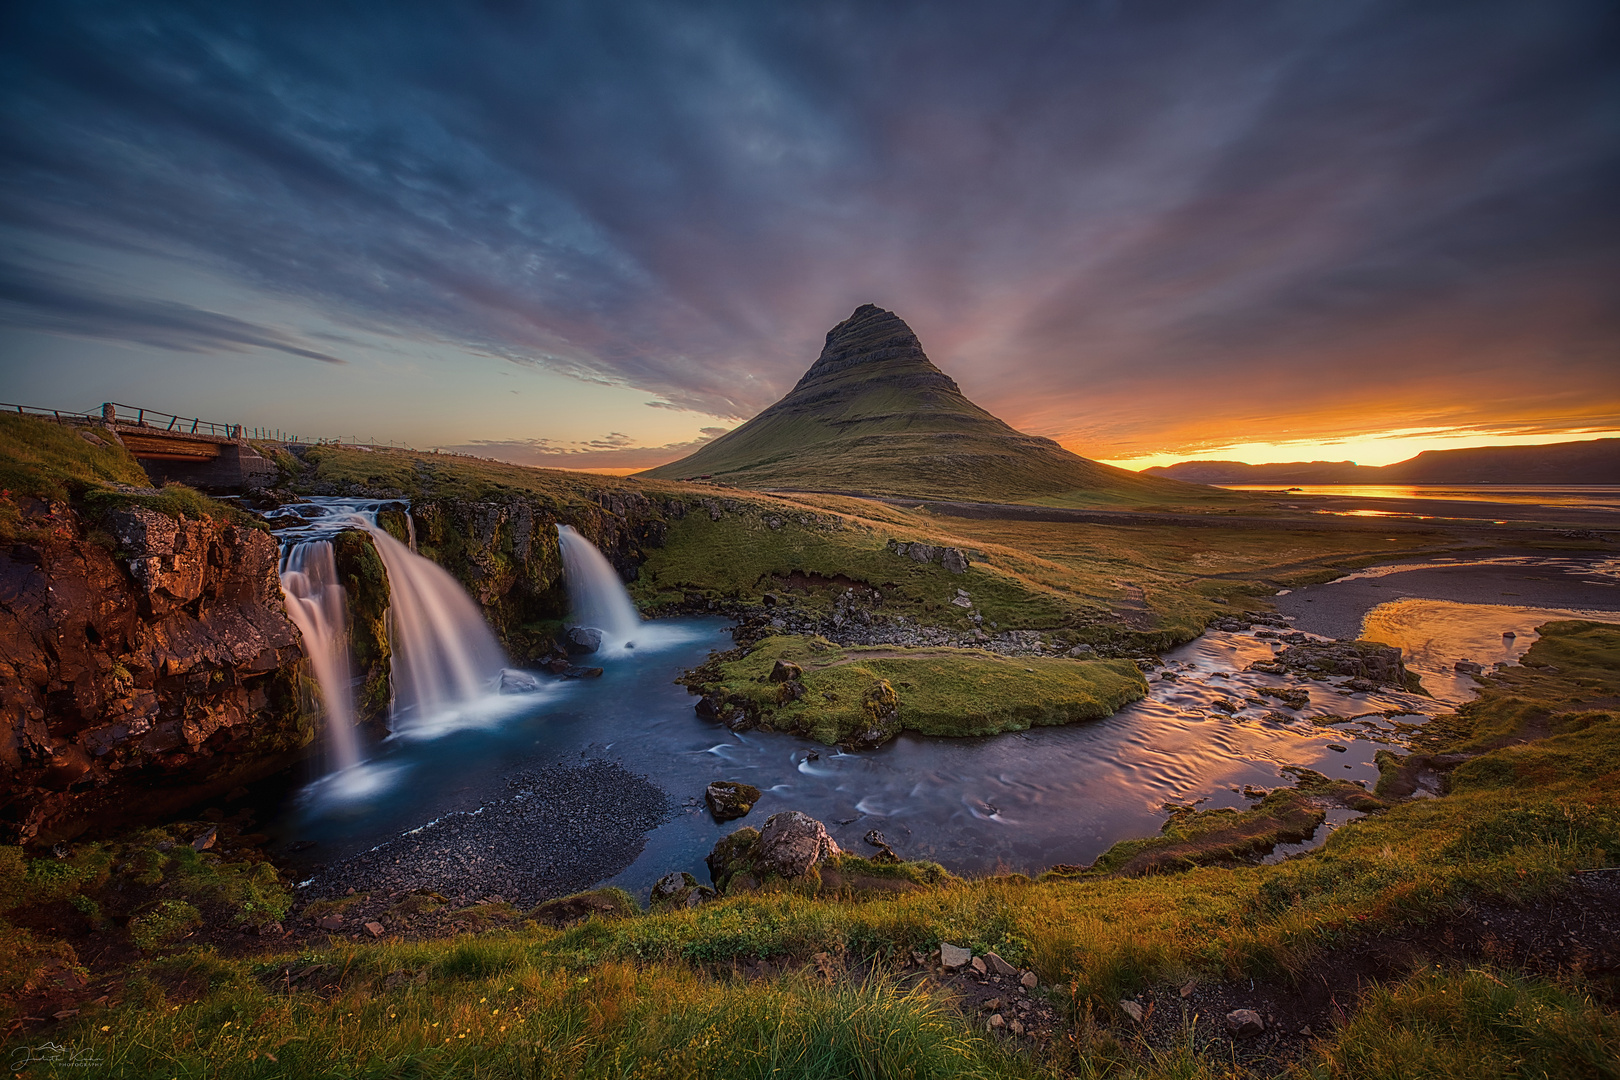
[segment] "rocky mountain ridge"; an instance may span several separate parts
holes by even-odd
[[[1528,446],[1504,446],[1425,451],[1407,460],[1384,466],[1363,466],[1351,461],[1333,462],[1324,461],[1254,464],[1235,461],[1189,461],[1144,470],[1147,474],[1203,484],[1469,484],[1582,485],[1620,483],[1620,439],[1598,439]]]

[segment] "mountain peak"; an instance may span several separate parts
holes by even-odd
[[[1101,501],[1156,501],[1184,497],[1187,485],[1142,476],[1081,458],[1048,439],[1018,432],[965,397],[956,383],[929,360],[916,334],[897,313],[865,303],[828,332],[822,352],[789,393],[757,416],[680,460],[641,474],[671,479],[699,477],[751,488],[777,488],[946,497],[996,501],[1033,497]]]
[[[918,338],[906,322],[893,312],[869,303],[860,306],[846,319],[836,325],[828,332],[822,352],[795,387],[795,391],[859,367],[893,361],[906,361],[908,367],[920,365],[925,371],[937,374],[942,383],[940,388],[959,393],[958,387],[929,361]]]

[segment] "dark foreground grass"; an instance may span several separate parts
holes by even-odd
[[[1601,1080],[1620,1076],[1620,1015],[1599,1008],[1587,994],[1543,980],[1521,978],[1509,972],[1478,968],[1424,970],[1396,986],[1375,988],[1339,1037],[1326,1046],[1321,1063],[1312,1072],[1314,1076],[1376,1080],[1504,1080],[1511,1078],[1562,1080]]]
[[[986,1078],[1034,1076],[1031,1066],[973,1035],[939,998],[901,991],[885,980],[824,983],[803,973],[759,984],[717,980],[677,965],[606,962],[581,970],[533,959],[522,950],[488,951],[462,944],[440,960],[430,985],[385,993],[386,977],[352,976],[332,995],[280,993],[234,967],[201,956],[169,965],[166,975],[210,984],[206,997],[193,1005],[163,1007],[155,983],[145,989],[154,1007],[93,1024],[75,1048],[105,1062],[107,1074],[134,1077],[385,1077],[728,1078]],[[423,963],[422,950],[381,950],[403,965]],[[38,1075],[75,1075],[46,1069]]]
[[[332,943],[306,955],[227,960],[205,949],[154,946],[130,971],[121,997],[52,1029],[50,1040],[104,1056],[113,1075],[181,1077],[520,1076],[1228,1076],[1240,1073],[1233,1062],[1140,1044],[1117,1007],[1122,998],[1170,980],[1264,980],[1284,988],[1379,933],[1421,934],[1487,903],[1521,905],[1568,889],[1572,871],[1620,865],[1620,715],[1602,703],[1620,695],[1620,674],[1606,660],[1620,643],[1620,626],[1549,623],[1523,669],[1493,681],[1452,725],[1459,742],[1489,735],[1498,744],[1456,771],[1446,796],[1402,803],[1338,830],[1318,851],[1279,864],[1035,882],[1017,876],[937,884],[865,898],[813,898],[794,891],[752,893],[681,911],[594,919],[562,931],[542,927],[423,943]],[[1344,1027],[1325,1031],[1291,1075],[1315,1077],[1614,1077],[1620,1042],[1615,1013],[1581,985],[1470,965],[1415,971],[1370,994]],[[1008,1054],[936,992],[906,991],[880,975],[946,940],[1033,969],[1079,1031],[1100,1024],[1101,1036],[1049,1045],[1034,1056]],[[764,961],[780,974],[749,980],[733,977],[733,964]],[[37,1066],[29,1075],[81,1075]]]

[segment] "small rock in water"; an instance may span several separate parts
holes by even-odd
[[[948,943],[941,942],[941,963],[947,970],[956,970],[969,964],[973,957],[971,950]]]
[[[758,788],[736,781],[716,781],[709,784],[705,791],[705,801],[717,821],[725,821],[744,817],[751,811],[761,794]]]
[[[530,673],[515,669],[503,669],[501,675],[499,686],[499,694],[516,694],[536,692],[542,688],[540,681]]]
[[[1454,670],[1459,674],[1477,675],[1483,673],[1483,668],[1481,664],[1466,660],[1459,660],[1454,665]]]
[[[1264,1024],[1259,1014],[1252,1010],[1246,1009],[1239,1009],[1228,1013],[1225,1019],[1226,1026],[1231,1034],[1238,1037],[1247,1037],[1259,1034],[1264,1031]]]

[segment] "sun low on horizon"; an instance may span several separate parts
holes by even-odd
[[[1135,470],[1187,460],[1397,462],[1427,450],[1613,438],[1620,432],[1620,213],[1616,207],[1620,65],[1597,45],[1615,15],[1605,4],[1561,3],[1327,8],[1031,4],[1013,15],[966,2],[859,9],[816,2],[773,13],[752,5],[497,5],[464,10],[203,8],[162,2],[16,8],[5,14],[0,245],[0,399],[15,405],[87,412],[109,401],[319,439],[444,448],[500,460],[624,475],[679,459],[780,400],[816,359],[828,330],[867,301],[895,311],[967,397],[1007,423],[1093,459]]]

